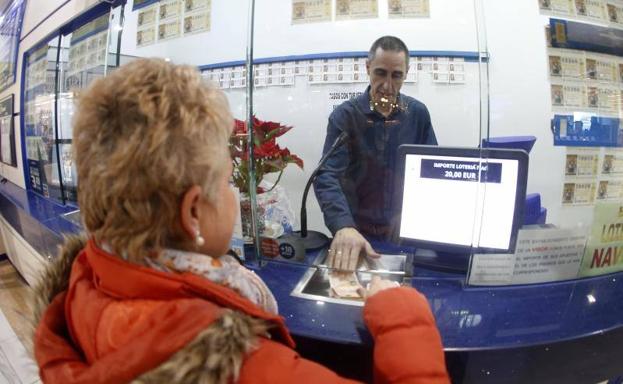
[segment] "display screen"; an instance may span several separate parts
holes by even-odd
[[[399,239],[465,248],[508,250],[514,247],[513,239],[516,235],[516,222],[518,194],[522,189],[525,200],[525,178],[521,189],[520,158],[482,158],[478,156],[455,156],[444,154],[422,154],[408,153],[403,156],[403,173],[400,178],[402,190],[399,229]],[[479,150],[468,150],[472,153]],[[440,152],[447,152],[440,148]]]

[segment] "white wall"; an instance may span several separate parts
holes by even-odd
[[[23,21],[22,30],[22,37],[25,36],[31,32],[39,34],[39,31],[34,32],[34,28],[49,15],[63,4],[65,0],[31,0],[26,2],[26,8]]]
[[[378,0],[379,18],[347,21],[340,21],[299,25],[291,25],[291,0],[257,0],[256,5],[255,38],[255,57],[266,57],[327,52],[356,51],[367,51],[374,40],[383,35],[395,35],[403,39],[410,50],[432,50],[477,51],[473,2],[468,0],[430,0],[430,18],[406,19],[388,19],[387,10],[387,0]]]
[[[136,48],[136,36],[138,11],[132,12],[132,1],[128,1],[125,7],[125,19],[121,47],[122,54],[131,56],[168,58],[174,62],[199,66],[207,64],[240,60],[245,60],[247,41],[248,25],[248,0],[224,1],[216,1],[212,0],[211,27],[209,32],[195,34],[142,47]]]

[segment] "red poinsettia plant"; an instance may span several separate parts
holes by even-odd
[[[278,183],[286,167],[292,163],[303,169],[303,160],[290,152],[287,148],[281,148],[275,140],[293,128],[277,122],[259,120],[254,115],[253,120],[253,146],[255,162],[255,183],[257,193],[268,192],[259,186],[265,174],[280,172],[274,184],[268,191],[272,190]],[[235,119],[234,129],[230,141],[230,150],[234,164],[233,181],[242,193],[249,193],[249,170],[248,133],[246,121]]]

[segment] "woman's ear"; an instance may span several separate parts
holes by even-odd
[[[182,229],[191,239],[195,238],[199,229],[200,218],[199,217],[201,210],[199,209],[199,205],[202,191],[201,187],[197,185],[194,185],[186,191],[182,197],[179,209],[180,209],[180,217]]]

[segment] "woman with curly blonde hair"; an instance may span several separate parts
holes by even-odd
[[[79,182],[78,197],[87,237],[68,238],[54,262],[49,266],[37,286],[36,317],[38,324],[34,338],[35,355],[43,383],[257,383],[350,382],[321,366],[300,358],[293,349],[293,342],[278,311],[274,297],[260,278],[226,253],[232,233],[238,203],[230,187],[231,165],[227,144],[233,122],[226,99],[220,91],[204,83],[196,68],[175,65],[156,59],[140,59],[95,82],[80,96],[73,137]],[[426,300],[413,289],[394,288],[381,280],[372,287],[364,315],[378,344],[376,366],[380,380],[408,382],[404,378],[447,382],[439,335]],[[426,354],[390,358],[415,345],[426,348]],[[388,311],[402,311],[395,326],[385,320]],[[407,311],[395,304],[407,300],[413,307]],[[399,340],[410,335],[413,340]]]

